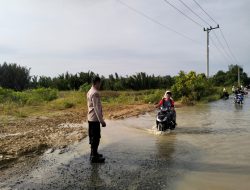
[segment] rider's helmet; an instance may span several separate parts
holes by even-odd
[[[166,94],[168,94],[172,95],[172,92],[168,90],[167,92],[166,90]]]
[[[168,95],[172,96],[172,92],[168,90],[165,92],[164,98],[165,97],[166,99],[167,95]]]

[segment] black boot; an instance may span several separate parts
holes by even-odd
[[[94,154],[90,156],[90,159],[91,163],[104,163],[105,162],[105,158],[104,158],[97,154]]]
[[[97,153],[98,158],[99,157],[103,157],[103,154],[101,154]]]
[[[96,157],[95,156],[91,157],[91,161],[90,159],[91,163],[104,163],[105,162],[105,158],[100,157]]]
[[[101,154],[97,153],[98,158],[99,157],[103,157],[103,154]],[[93,152],[92,148],[91,151],[90,158],[94,155]]]
[[[103,155],[98,153],[98,149],[100,141],[100,139],[99,139],[97,140],[96,141],[97,153],[96,153],[98,157],[103,157]]]
[[[99,155],[97,151],[98,149],[99,142],[96,142],[92,144],[91,147],[91,155],[90,159],[91,163],[104,163],[105,161],[105,157],[104,159],[100,153]]]

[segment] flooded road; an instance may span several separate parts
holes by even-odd
[[[178,125],[176,130],[165,134],[157,134],[152,128],[155,122],[155,113],[150,113],[137,118],[133,118],[117,121],[108,121],[108,127],[102,129],[102,137],[101,141],[100,152],[104,154],[106,158],[106,164],[89,164],[89,147],[87,139],[79,143],[69,147],[63,153],[59,150],[48,152],[41,156],[38,161],[31,166],[28,164],[29,169],[12,176],[8,179],[0,180],[0,189],[96,189],[155,189],[197,190],[199,189],[228,190],[232,189],[243,190],[250,190],[250,101],[247,97],[244,105],[234,105],[232,97],[226,101],[223,100],[205,105],[200,105],[192,107],[184,107],[177,110],[177,121]]]

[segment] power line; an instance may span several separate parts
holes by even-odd
[[[180,36],[189,40],[196,43],[201,44],[201,42],[195,40],[186,35],[179,32],[174,29],[171,28],[165,25],[153,18],[138,10],[127,4],[120,0],[117,0],[117,2],[118,2],[124,6],[128,8],[138,14],[151,21],[151,22],[155,22],[154,23],[159,25],[167,30],[168,30],[179,35]]]
[[[185,3],[181,0],[178,0],[188,9],[201,20],[209,26],[211,25],[204,19],[195,12]]]
[[[180,13],[190,20],[196,24],[201,27],[204,27],[199,23],[197,22],[186,14],[179,9],[167,0],[164,0],[164,2],[168,4]]]
[[[223,47],[221,40],[220,42],[218,35],[217,37],[216,33],[214,33],[216,37],[216,38],[223,48],[224,51],[228,53],[225,54],[228,54],[231,59],[232,57],[233,62],[239,63],[238,62],[238,61],[230,47],[228,41],[227,41],[223,32],[221,28],[220,27],[220,32],[223,39],[227,47],[228,51],[225,51],[224,45]],[[193,0],[200,8],[211,20],[217,24],[218,23],[214,20],[216,19],[211,18],[213,17],[209,15],[196,0]]]
[[[208,14],[196,0],[193,0],[200,8],[211,20],[217,24],[219,24]]]
[[[227,62],[231,62],[231,59],[230,61],[226,55],[225,55],[224,51],[221,50],[216,44],[211,35],[210,38],[213,46],[219,51],[217,52],[221,52],[219,53],[224,57]]]
[[[238,60],[237,59],[232,52],[230,47],[228,43],[222,30],[221,28],[220,30],[221,34],[230,52],[232,56],[238,64]]]
[[[208,78],[209,76],[209,35],[210,31],[215,30],[213,29],[218,29],[219,27],[218,23],[217,26],[218,27],[214,27],[210,26],[210,24],[199,15],[195,12],[185,3],[181,0],[178,1],[180,2],[196,16],[210,27],[204,28],[204,32],[205,30],[207,33],[207,69],[206,74]],[[164,2],[168,4],[180,13],[186,17],[193,22],[202,27],[199,23],[194,20],[186,14],[184,13],[173,4],[168,1],[169,0],[164,0]],[[195,1],[204,12],[208,15],[208,13]],[[216,37],[218,41],[219,41],[222,46],[223,48],[223,46],[217,36]],[[213,18],[210,16],[209,16],[209,17]],[[219,49],[217,46],[216,47]],[[224,48],[223,49],[224,51]]]
[[[213,33],[219,43],[222,48],[222,49],[228,57],[231,57],[229,58],[233,60],[230,61],[234,62],[233,58],[229,52],[228,54],[228,50],[227,52],[224,46],[220,40],[215,32]]]
[[[199,18],[205,23],[208,25],[210,25],[210,24],[195,12],[185,3],[181,0],[178,0],[187,8],[195,15]],[[229,55],[230,58],[230,56],[235,57],[231,55],[233,55],[231,51],[229,54],[228,54],[228,51],[227,53],[224,46],[216,34],[216,32],[214,32],[214,34],[216,38],[223,50],[223,53],[224,51],[227,55],[227,56]],[[194,0],[197,4],[210,18],[211,19],[215,22],[215,21],[201,6],[197,3],[198,2]],[[229,47],[224,35],[223,34],[221,28],[220,31],[223,37],[225,42],[226,42],[228,48],[230,51],[230,47]],[[220,51],[220,49],[215,45],[218,50]],[[225,56],[224,52],[223,55]],[[213,43],[215,44],[214,41]]]
[[[219,26],[215,20],[208,14],[196,0],[193,0],[198,6],[211,20],[217,24],[217,27],[213,28],[212,28],[209,23],[198,14],[191,8],[182,0],[179,0],[179,2],[183,5],[197,17],[202,21],[207,24],[211,28],[204,29],[204,31],[207,31],[207,76],[209,76],[209,31],[214,29],[219,28]],[[227,48],[225,48],[225,47],[219,38],[216,34],[216,32],[214,32],[215,37],[219,44],[222,48],[222,51],[215,45],[219,52],[233,63],[236,62],[236,63],[238,62],[231,49],[221,29],[220,30],[220,31],[224,41],[225,41]],[[168,4],[180,13],[196,24],[200,26],[201,26],[200,23],[197,22],[192,18],[183,12],[179,9],[173,4],[168,1],[169,0],[164,0],[164,2]],[[212,40],[213,42],[213,44],[215,44],[214,40]]]
[[[210,24],[195,12],[186,4],[181,0],[179,0],[180,2],[194,14],[199,18],[205,23],[208,25],[210,25]],[[224,52],[226,52],[227,56],[228,56],[228,52],[227,52],[225,51],[225,47],[224,46],[216,34],[216,32],[214,32],[214,34],[217,40],[222,48]],[[203,8],[199,5],[197,1],[194,0],[194,1],[203,11],[204,12],[209,16],[209,18],[215,22],[215,21]],[[227,44],[228,44],[223,34],[222,32],[222,37],[223,35],[224,40],[226,43]],[[230,49],[228,45],[227,45],[228,49]],[[218,49],[219,49],[217,46],[215,47]],[[220,28],[221,33],[222,31]]]

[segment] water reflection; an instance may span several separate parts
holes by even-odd
[[[163,159],[169,161],[173,160],[173,155],[175,152],[175,148],[176,134],[172,133],[170,133],[165,135],[159,136],[156,142],[157,151],[157,155],[158,159]]]
[[[243,105],[241,104],[235,104],[235,109],[238,110],[243,110]]]
[[[99,172],[101,165],[102,164],[92,164],[91,167],[90,182],[89,180],[90,184],[90,187],[96,187],[94,188],[104,186],[105,182],[104,181],[100,176]]]

